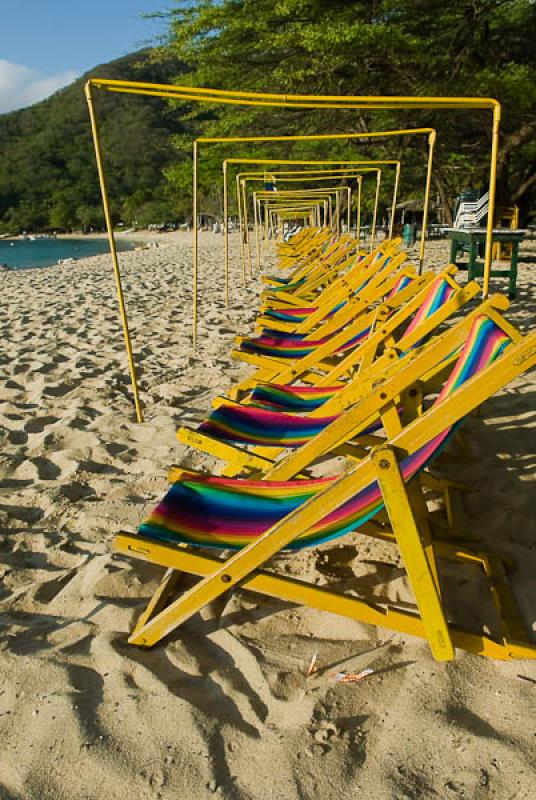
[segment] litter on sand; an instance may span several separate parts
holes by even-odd
[[[375,672],[372,668],[367,668],[358,673],[353,673],[339,672],[334,674],[333,677],[336,682],[345,683],[347,684],[360,682]]]
[[[316,664],[318,655],[319,654],[315,651],[312,656],[307,672],[307,677],[309,677],[315,673],[316,671]]]

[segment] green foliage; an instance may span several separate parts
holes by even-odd
[[[0,231],[15,233],[25,230],[58,230],[103,228],[103,219],[99,187],[87,108],[83,91],[84,82],[89,76],[168,82],[180,67],[176,59],[155,64],[150,52],[142,51],[98,68],[50,98],[32,107],[0,116]],[[139,224],[177,220],[181,206],[170,192],[164,172],[178,158],[170,143],[170,136],[183,130],[179,109],[172,109],[156,99],[97,93],[96,99],[113,213],[116,223],[122,218],[128,224],[137,219]]]
[[[503,105],[501,160],[499,166],[499,197],[503,202],[518,201],[526,213],[530,209],[536,186],[536,164],[532,142],[536,131],[536,85],[532,78],[536,64],[536,4],[531,0],[459,0],[450,4],[440,0],[279,0],[270,3],[247,0],[181,0],[167,13],[170,25],[169,41],[162,51],[187,63],[192,70],[178,78],[180,83],[226,89],[314,94],[367,95],[465,95],[497,97]],[[202,110],[191,115],[191,123],[206,134],[262,134],[355,131],[431,125],[438,130],[435,184],[443,199],[452,199],[466,184],[485,184],[489,170],[490,121],[485,112],[386,112],[365,114],[355,111],[257,109],[227,106]],[[370,150],[361,145],[285,146],[286,155],[322,150],[325,156],[341,157],[357,151],[378,157],[403,155],[410,168],[422,166],[425,150],[416,140],[410,145],[399,141]],[[417,169],[409,180],[407,168],[401,185],[406,196],[418,193],[422,175]]]
[[[500,203],[517,202],[526,218],[536,197],[536,85],[532,78],[536,65],[536,2],[529,0],[318,0],[177,0],[161,15],[169,20],[168,41],[156,50],[139,52],[93,70],[89,75],[240,90],[343,95],[465,95],[497,97],[503,105],[498,186]],[[153,98],[97,92],[96,96],[114,220],[141,225],[190,217],[192,139],[199,136],[314,134],[431,126],[438,130],[433,187],[443,203],[450,204],[463,187],[486,185],[489,171],[490,119],[487,112],[364,112],[353,110],[274,109],[158,101]],[[0,117],[0,231],[102,228],[102,211],[86,104],[82,89],[88,75],[40,104]],[[261,145],[249,143],[201,146],[199,166],[199,209],[219,215],[222,207],[222,162],[223,158],[370,159],[402,159],[401,199],[422,197],[427,150],[424,137],[384,140],[369,144],[349,140]],[[383,176],[383,204],[386,209],[393,182],[393,170],[386,169]],[[374,178],[365,179],[364,205],[371,207]],[[230,169],[230,211],[234,210],[234,174],[245,166]]]

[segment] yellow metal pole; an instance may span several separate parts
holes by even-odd
[[[255,235],[256,253],[257,265],[257,269],[259,272],[261,267],[260,258],[260,246],[258,224],[258,217],[257,200],[256,193],[253,193],[253,199],[254,221]]]
[[[336,231],[337,235],[340,235],[340,195],[338,191],[336,194]]]
[[[259,198],[257,201],[257,209],[259,229],[260,247],[260,253],[261,265],[264,260],[264,249],[265,245],[264,236],[264,222],[262,216],[262,210],[261,201]]]
[[[229,304],[229,247],[228,224],[228,195],[227,172],[227,164],[224,160],[223,165],[223,205],[224,227],[224,247],[225,299],[225,307],[227,308]]]
[[[244,222],[245,240],[245,251],[247,254],[247,260],[249,268],[249,272],[250,278],[253,273],[252,266],[252,262],[250,246],[249,235],[249,225],[247,204],[247,200],[245,190],[245,185],[243,181],[241,181],[241,187],[243,207]]]
[[[492,139],[490,172],[489,187],[489,199],[484,266],[483,298],[488,298],[492,263],[493,226],[494,222],[497,166],[499,139],[499,132],[501,116],[501,106],[497,103],[493,108],[493,116]]]
[[[354,108],[393,109],[403,110],[431,108],[454,109],[470,108],[489,109],[498,104],[493,98],[483,97],[449,96],[445,97],[429,96],[394,96],[312,95],[248,92],[242,92],[234,90],[223,90],[201,87],[188,87],[175,85],[96,78],[91,78],[89,84],[104,90],[136,94],[140,93],[152,96],[173,97],[177,99],[194,100],[210,103],[227,103],[237,105],[267,105],[273,107],[310,107],[309,100],[314,108]]]
[[[419,259],[419,274],[422,274],[424,266],[426,238],[429,212],[429,202],[431,187],[431,183],[433,160],[436,137],[436,132],[431,130],[428,141],[429,143],[427,168],[423,214]]]
[[[351,209],[352,195],[352,191],[351,187],[347,187],[347,222],[348,234],[351,230]]]
[[[356,237],[359,244],[360,242],[361,215],[361,204],[362,182],[362,178],[358,176],[358,191],[357,208],[356,231]]]
[[[376,228],[379,197],[381,181],[381,172],[382,171],[378,170],[377,177],[376,190],[374,206],[371,234],[370,248],[370,252],[372,252],[375,239]]]
[[[192,183],[193,187],[192,198],[193,229],[192,258],[193,277],[192,286],[192,307],[193,311],[192,320],[192,341],[194,352],[196,348],[197,332],[197,301],[198,279],[198,215],[197,192],[197,144],[194,140],[193,147],[193,152]]]
[[[105,221],[107,232],[117,292],[120,313],[127,356],[137,421],[139,424],[144,421],[142,408],[140,400],[128,322],[117,253],[115,242],[103,162],[99,131],[94,108],[91,85],[86,83],[85,91],[88,107],[92,132]]]
[[[263,203],[264,215],[264,237],[265,241],[268,239],[269,235],[269,218],[267,213],[266,204]]]
[[[246,272],[245,259],[244,242],[243,225],[241,201],[240,179],[238,175],[236,177],[236,195],[239,223],[240,245],[240,252],[242,272],[242,282],[245,287],[246,284]]]
[[[396,164],[395,176],[395,180],[391,212],[391,217],[389,229],[389,239],[393,239],[393,233],[396,211],[396,204],[399,185],[400,171],[400,163]]]

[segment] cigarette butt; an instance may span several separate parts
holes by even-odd
[[[334,678],[337,682],[344,683],[357,683],[363,680],[370,675],[374,673],[374,670],[370,668],[367,668],[358,673],[348,673],[342,672],[334,674]]]
[[[316,651],[315,651],[312,656],[307,672],[307,677],[309,677],[316,671],[316,667],[317,657],[318,655]]]

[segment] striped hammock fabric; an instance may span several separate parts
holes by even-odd
[[[309,316],[317,311],[317,307],[306,307],[302,308],[291,308],[287,309],[283,308],[271,309],[264,310],[264,316],[273,320],[281,321],[291,323],[301,323]]]
[[[307,307],[305,308],[283,309],[269,309],[264,312],[264,316],[271,319],[291,323],[301,323],[311,315],[317,311],[317,307]],[[328,319],[347,304],[345,301],[338,304],[328,311],[323,319]]]
[[[210,415],[209,419],[199,426],[198,431],[220,440],[252,445],[292,448],[300,447],[313,438],[336,419],[339,415],[319,417],[304,416],[253,406],[222,405]],[[361,432],[364,434],[371,434],[381,429],[382,424],[379,420]]]
[[[436,279],[432,284],[422,304],[417,312],[404,332],[404,337],[411,333],[421,325],[423,321],[429,318],[443,305],[448,301],[453,294],[455,290],[445,279]]]
[[[328,342],[334,335],[338,335],[339,331],[317,340],[302,340],[300,334],[276,335],[280,332],[270,331],[268,336],[264,334],[253,339],[245,339],[241,342],[240,350],[258,355],[289,359],[299,359],[313,352],[320,346]],[[353,335],[349,335],[349,339],[336,352],[344,352],[366,339],[370,332],[370,326]]]
[[[394,297],[397,293],[402,291],[404,289],[412,282],[413,278],[407,275],[401,275],[398,279],[386,298],[388,300]]]
[[[251,395],[252,404],[262,407],[280,411],[304,413],[315,410],[321,406],[343,388],[343,385],[331,387],[296,386],[265,383],[256,386]]]
[[[296,340],[302,338],[303,334],[287,333],[266,328],[259,337],[243,338],[239,349],[244,352],[280,358],[296,359],[307,355],[334,336],[340,333],[340,329],[319,340],[304,340],[302,344],[297,344]],[[443,302],[442,298],[445,292],[444,287],[433,284],[428,297],[423,306],[426,314],[432,306],[434,310]],[[345,352],[363,341],[369,335],[370,327],[352,337],[336,351],[340,353]],[[413,279],[408,276],[401,276],[391,291],[388,296],[392,298],[394,290],[401,291]],[[346,304],[342,302],[330,312],[329,317]],[[289,321],[300,322],[304,320],[294,315]],[[358,288],[354,294],[358,294],[366,284],[368,280]],[[345,327],[352,328],[353,319],[345,323]],[[447,289],[451,288],[447,284]]]
[[[295,448],[304,444],[316,435],[335,419],[335,417],[301,417],[289,412],[307,412],[319,407],[336,393],[341,387],[333,389],[321,387],[299,387],[262,384],[252,392],[252,404],[247,406],[223,405],[211,413],[210,417],[198,427],[201,432],[221,440],[245,444]],[[415,330],[418,326],[413,324],[416,318],[420,324],[437,310],[451,295],[454,290],[446,281],[440,279],[432,285],[423,304],[409,325],[406,332]],[[375,432],[379,426],[374,426],[365,433]],[[294,343],[299,347],[299,337]]]
[[[270,293],[275,292],[285,292],[291,290],[297,289],[304,284],[306,279],[302,278],[294,282],[281,285],[282,286],[270,286],[269,291]]]
[[[286,481],[256,481],[245,479],[204,476],[191,473],[171,486],[165,497],[137,531],[141,536],[172,543],[185,543],[198,546],[238,549],[255,540],[276,523],[308,499],[329,486],[336,478],[322,478]],[[384,505],[378,483],[373,481],[307,531],[297,536],[287,549],[296,549],[319,544],[357,529],[380,510]],[[467,340],[453,369],[434,405],[439,404],[498,357],[510,340],[497,325],[485,317],[478,317],[474,323]],[[400,465],[404,480],[408,481],[431,461],[445,444],[454,428],[448,428],[417,451],[404,459]]]
[[[317,311],[317,307],[307,307],[303,308],[286,309],[288,308],[269,309],[264,312],[264,316],[276,320],[291,323],[301,323],[310,315]],[[393,288],[386,297],[389,298],[393,297],[396,293],[404,288],[411,282],[412,278],[404,275],[400,277]],[[328,319],[345,306],[347,301],[342,301],[336,305],[327,313],[323,319]],[[370,279],[369,277],[352,292],[353,296],[358,297],[360,292],[364,289]],[[384,262],[383,269],[387,267],[391,260],[391,257],[387,257]],[[359,257],[355,263],[359,262],[364,257]]]
[[[293,448],[300,447],[319,433],[337,417],[335,416],[315,418],[266,409],[251,405],[244,406],[236,405],[222,405],[212,412],[208,420],[202,423],[198,428],[200,432],[221,440],[253,445],[261,445]]]

